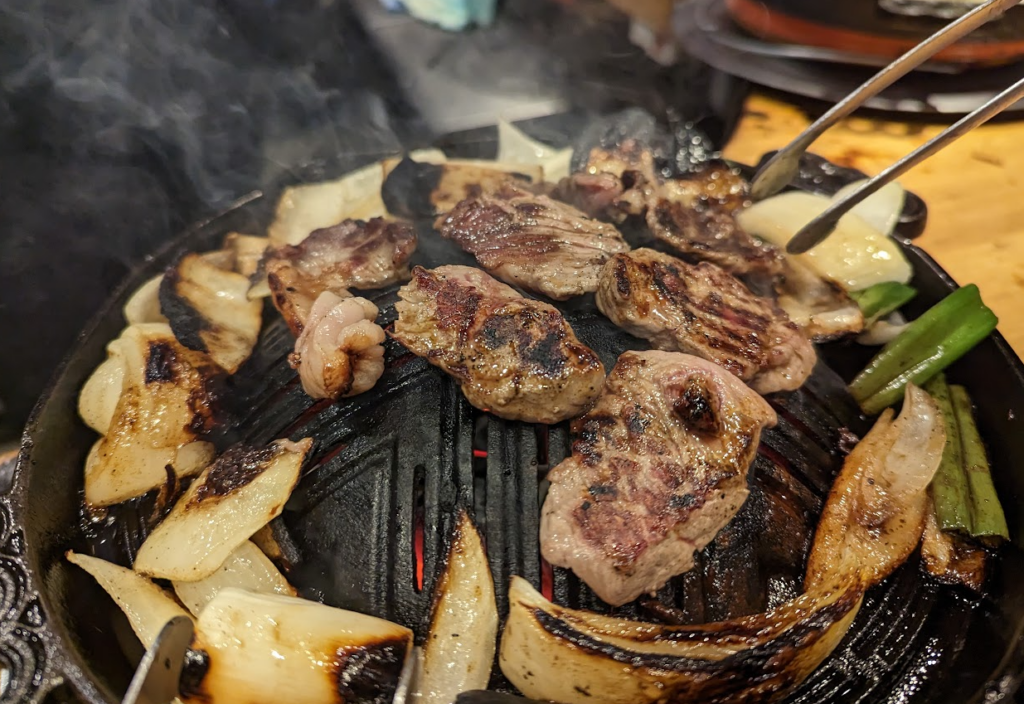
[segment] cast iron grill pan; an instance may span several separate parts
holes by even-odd
[[[870,424],[860,416],[843,383],[871,354],[855,345],[820,346],[821,360],[807,384],[797,392],[769,397],[780,418],[778,426],[766,432],[751,472],[751,496],[738,515],[699,556],[694,570],[673,580],[655,595],[612,610],[568,571],[544,565],[539,553],[538,524],[546,471],[570,453],[568,423],[547,427],[497,419],[470,407],[451,378],[388,339],[385,375],[371,392],[334,404],[309,400],[285,360],[294,340],[271,309],[253,356],[232,380],[227,428],[216,441],[222,448],[236,441],[263,443],[279,437],[315,439],[301,482],[273,528],[285,552],[289,579],[304,596],[393,620],[425,634],[430,601],[457,506],[469,507],[484,534],[502,615],[506,614],[508,578],[521,574],[561,604],[655,622],[700,623],[762,611],[796,595],[821,504],[843,459],[840,440],[847,431],[862,436]],[[128,565],[148,531],[154,509],[153,495],[115,507],[104,522],[66,521],[80,511],[81,498],[66,477],[78,477],[93,436],[73,415],[78,390],[122,325],[120,306],[132,289],[174,258],[169,249],[135,277],[87,333],[30,425],[11,504],[17,525],[0,531],[10,553],[11,537],[17,537],[15,575],[29,573],[18,586],[2,582],[2,603],[38,616],[37,624],[3,634],[0,656],[15,664],[16,685],[52,690],[47,701],[75,700],[117,701],[128,683],[138,649],[123,617],[88,575],[67,566],[61,555],[72,546]],[[882,702],[967,701],[987,682],[979,696],[1013,693],[1022,659],[1018,629],[1023,613],[1020,551],[1004,549],[987,596],[978,598],[920,575],[917,556],[871,593],[841,647],[789,698],[795,702]],[[979,399],[979,419],[996,469],[996,478],[1015,535],[1022,481],[1009,469],[1024,450],[1014,409],[1024,401],[1021,365],[998,336],[971,353],[952,373]],[[583,342],[596,350],[610,370],[621,351],[647,347],[600,316],[590,296],[559,305]],[[210,249],[230,230],[262,232],[269,204],[256,200],[202,226],[183,241],[188,249]],[[915,315],[947,293],[953,284],[925,254],[907,244],[920,294]],[[426,266],[473,261],[426,227],[413,262]],[[379,305],[385,326],[393,322],[397,287],[363,294]],[[496,668],[492,687],[512,691]],[[993,391],[1002,391],[1006,400],[992,401]],[[36,660],[14,661],[20,651]]]

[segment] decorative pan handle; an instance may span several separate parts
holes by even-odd
[[[18,453],[13,452],[0,455],[0,500],[0,701],[33,703],[41,701],[52,687],[62,680],[55,672],[52,657],[51,636],[45,627],[45,616],[24,564],[24,537],[16,521],[17,508],[10,492]]]

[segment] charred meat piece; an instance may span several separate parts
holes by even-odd
[[[735,377],[714,364],[685,354],[654,351],[624,353],[607,378],[602,394],[591,411],[573,422],[573,455],[549,472],[550,488],[541,513],[541,553],[551,564],[570,568],[608,604],[620,605],[661,587],[669,578],[693,568],[693,553],[708,544],[744,503],[748,494],[748,470],[754,458],[762,428],[776,424],[775,413],[765,401]]]
[[[382,328],[374,322],[378,314],[377,307],[364,298],[346,298],[326,290],[317,298],[310,311],[307,322],[296,341],[294,351],[289,357],[290,365],[299,371],[303,388],[310,397],[336,399],[357,395],[373,387],[384,371],[384,343],[386,336]]]
[[[803,331],[806,336],[815,342],[825,342],[848,335],[860,333],[864,328],[865,321],[860,307],[838,283],[823,277],[801,263],[796,258],[790,257],[784,261],[782,275],[776,283],[777,303]]]
[[[687,176],[666,181],[655,190],[649,201],[646,218],[649,229],[656,238],[686,256],[712,262],[735,274],[763,273],[773,275],[781,272],[782,254],[772,245],[755,239],[740,227],[733,214],[747,203],[748,184],[735,170],[720,162],[710,162],[701,169]]]
[[[406,157],[396,164],[387,176],[381,190],[381,195],[389,213],[402,217],[413,219],[435,216],[447,212],[465,198],[493,193],[510,181],[526,188],[542,179],[542,170],[531,173],[517,173],[501,169],[497,163],[449,162],[438,164],[418,162]]]
[[[295,335],[300,333],[314,301],[325,290],[344,295],[347,288],[366,289],[380,288],[408,278],[408,261],[416,246],[417,241],[414,228],[408,223],[386,221],[380,217],[366,221],[348,219],[332,227],[316,230],[298,245],[287,245],[268,251],[264,264],[274,303]]]
[[[610,255],[630,249],[616,228],[588,217],[577,209],[543,195],[536,195],[510,183],[493,194],[464,200],[435,224],[443,236],[454,241],[477,258],[481,265],[501,280],[561,301],[596,289],[600,269]]]
[[[603,267],[596,299],[598,308],[617,325],[637,336],[650,341],[659,350],[686,352],[719,364],[761,393],[798,389],[810,374],[817,360],[813,346],[786,314],[769,300],[755,295],[740,281],[722,269],[707,262],[691,265],[669,255],[649,249],[639,249],[615,256]]]
[[[461,266],[444,266],[431,270],[415,267],[412,281],[400,290],[393,336],[415,354],[423,357],[456,378],[470,404],[506,419],[553,423],[575,416],[587,408],[600,391],[605,371],[596,353],[579,342],[570,326],[555,307],[523,296],[476,268]]]

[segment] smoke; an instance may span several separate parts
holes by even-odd
[[[69,158],[154,159],[168,177],[185,179],[174,187],[191,189],[202,203],[216,207],[286,171],[301,169],[313,162],[398,149],[401,141],[389,115],[394,112],[377,90],[379,62],[367,56],[365,42],[356,42],[344,1],[296,2],[185,0],[80,0],[73,3],[33,0],[6,0],[0,6],[0,44],[0,85],[9,102],[26,107],[23,126],[42,147]],[[0,101],[0,122],[7,112]]]

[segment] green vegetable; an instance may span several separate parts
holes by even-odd
[[[995,490],[985,449],[973,417],[972,404],[966,390],[960,386],[950,386],[950,392],[953,409],[959,430],[965,473],[968,480],[971,505],[972,527],[970,533],[976,537],[986,539],[1008,539],[1009,535],[1004,513]]]
[[[998,321],[995,315],[982,301],[977,286],[972,284],[958,289],[927,311],[880,351],[850,385],[850,391],[865,413],[875,414],[899,401],[902,397],[907,383],[923,384],[961,357],[994,330]]]
[[[967,474],[964,467],[962,445],[951,398],[950,387],[946,384],[945,375],[940,373],[923,387],[935,400],[942,414],[946,432],[946,443],[941,462],[930,486],[935,512],[940,528],[945,531],[972,532],[970,489]]]
[[[851,297],[856,301],[865,318],[865,328],[869,327],[880,318],[887,316],[908,302],[916,296],[917,290],[907,285],[897,282],[884,282],[872,286],[866,289],[850,293]]]

